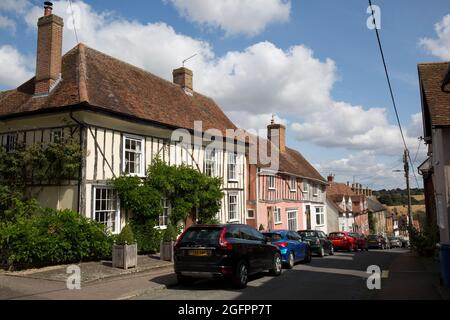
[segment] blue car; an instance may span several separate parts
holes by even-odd
[[[296,232],[287,230],[275,230],[277,231],[263,232],[264,236],[273,244],[279,247],[282,257],[282,261],[289,269],[293,268],[295,263],[301,261],[307,263],[311,261],[311,251],[310,247],[308,243],[302,241],[300,236]]]

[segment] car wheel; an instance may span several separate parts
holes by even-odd
[[[332,245],[330,248],[329,255],[334,255],[334,248]]]
[[[319,253],[319,257],[324,257],[325,255],[325,251],[323,247],[323,245],[320,249]]]
[[[282,262],[281,257],[279,253],[277,253],[274,255],[273,266],[271,270],[270,268],[270,274],[276,276],[277,276],[281,275],[282,271]]]
[[[353,246],[351,245],[349,246],[347,251],[350,252],[354,251],[353,250]]]
[[[177,275],[177,280],[179,285],[190,285],[192,284],[194,279],[191,277],[181,275]]]
[[[305,249],[307,250],[306,255],[304,261],[306,263],[310,263],[312,259],[312,254],[311,249],[307,248],[309,249]]]
[[[233,285],[237,288],[241,289],[246,287],[248,280],[248,267],[246,262],[244,261],[240,261],[237,265],[235,272],[233,276]]]
[[[292,269],[294,267],[295,261],[294,253],[292,252],[289,253],[287,268],[288,266],[288,269]]]

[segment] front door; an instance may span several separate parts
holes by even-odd
[[[306,211],[305,209],[306,219],[306,225],[307,223],[306,229],[309,230],[311,229],[311,210],[310,205],[306,205]]]

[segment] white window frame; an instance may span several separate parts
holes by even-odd
[[[324,226],[325,224],[325,218],[324,207],[317,207],[315,208],[315,212],[316,220],[315,218],[316,226]],[[319,217],[319,222],[321,223],[317,223],[317,217]]]
[[[318,185],[316,184],[314,184],[313,189],[313,195],[314,197],[318,197],[319,196],[318,189]]]
[[[123,142],[122,149],[122,169],[124,173],[124,174],[128,175],[133,176],[133,175],[143,177],[145,174],[145,140],[144,138],[140,136],[129,135],[125,135],[124,134],[122,144]],[[135,172],[131,173],[126,171],[127,166],[126,155],[127,152],[133,152],[140,155],[139,166],[139,172]],[[126,149],[126,141],[128,140],[138,142],[141,144],[141,150],[138,152],[134,150],[130,149]]]
[[[297,190],[297,178],[295,176],[291,176],[290,179],[290,191],[292,192],[296,192]],[[294,188],[293,186],[294,183]]]
[[[274,224],[282,224],[282,213],[281,208],[277,207],[276,209],[275,207],[274,214]]]
[[[248,209],[247,212],[247,219],[256,219],[255,214],[255,210],[253,209]],[[248,213],[252,212],[252,214],[251,215]]]
[[[169,218],[171,213],[171,204],[168,198],[167,197],[163,197],[162,199],[161,197],[161,203],[163,210],[163,211],[162,215],[159,215],[158,220],[158,228],[161,229],[166,229],[169,222]],[[161,223],[161,219],[166,220],[166,223]],[[166,212],[167,209],[167,214]]]
[[[229,193],[227,197],[227,206],[228,210],[227,214],[228,222],[238,222],[239,220],[239,212],[238,207],[239,203],[238,194],[236,193]],[[235,207],[234,211],[230,209],[232,205],[236,206]],[[232,202],[230,201],[232,197],[235,198],[235,202]],[[231,216],[231,213],[234,212],[234,217]]]
[[[204,162],[204,174],[208,176],[215,177],[216,175],[217,155],[217,150],[214,148],[210,148],[206,147],[204,155],[205,155]]]
[[[55,128],[50,130],[50,142],[53,143],[61,143],[63,140],[64,136],[64,132],[63,128]],[[55,139],[57,136],[59,139],[57,142]]]
[[[304,193],[308,193],[308,182],[304,180],[302,183],[302,192]]]
[[[229,152],[228,155],[227,174],[229,182],[230,181],[237,181],[237,154],[233,152]]]
[[[9,152],[13,152],[17,149],[17,145],[18,135],[16,134],[7,134],[6,137],[6,144],[4,145],[6,152],[11,153]]]
[[[115,213],[115,220],[114,222],[115,226],[114,230],[109,230],[108,222],[105,224],[108,230],[115,234],[120,233],[121,229],[121,221],[120,202],[115,189],[107,186],[103,186],[97,185],[99,186],[93,186],[92,207],[92,211],[91,216],[92,220],[102,223],[103,222],[98,221],[96,216],[97,212],[106,212]],[[106,209],[101,211],[101,207],[98,211],[96,205],[98,200],[103,200],[101,199],[97,199],[97,190],[107,190],[115,194],[115,199],[111,200],[116,202],[116,207],[114,211]]]
[[[287,209],[289,210],[286,210],[287,214],[287,226],[288,230],[295,231],[299,230],[298,229],[298,210],[291,209]],[[289,225],[291,220],[295,220],[295,230],[289,229]],[[290,218],[291,213],[292,215],[293,213],[295,218]]]
[[[273,175],[269,175],[267,176],[268,178],[268,189],[271,190],[276,190],[276,177]]]

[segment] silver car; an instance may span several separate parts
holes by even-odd
[[[401,248],[402,246],[402,242],[400,238],[396,237],[390,237],[389,239],[390,247],[393,248]]]

